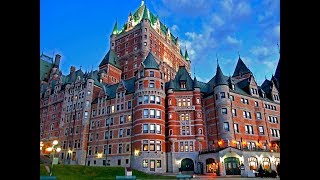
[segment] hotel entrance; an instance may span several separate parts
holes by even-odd
[[[225,158],[224,161],[226,173],[226,175],[239,175],[241,174],[240,169],[240,162],[238,158],[234,157],[227,157],[229,158]]]

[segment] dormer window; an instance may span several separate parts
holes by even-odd
[[[187,88],[186,87],[186,81],[180,81],[180,87],[183,89]]]
[[[144,70],[140,71],[140,78],[143,77],[144,77],[144,71],[142,71]]]
[[[154,77],[154,71],[150,71],[150,77]]]

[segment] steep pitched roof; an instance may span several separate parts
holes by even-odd
[[[275,75],[274,75],[277,80],[279,81],[280,79],[280,57],[279,59],[275,73]]]
[[[117,87],[118,89],[119,83],[111,85],[105,85],[105,90],[108,96],[108,99],[112,99],[116,97]],[[129,94],[134,93],[135,89],[134,90],[135,77],[132,77],[132,78],[124,80],[123,81],[124,84],[126,88],[126,94]]]
[[[41,81],[48,77],[50,73],[51,69],[53,66],[53,58],[43,54],[40,57],[40,79]]]
[[[228,77],[223,75],[223,73],[219,65],[217,65],[216,76],[215,74],[215,79],[214,83],[215,82],[214,86],[223,85],[228,85],[227,78],[228,80]]]
[[[116,56],[115,52],[111,49],[110,49],[103,59],[101,63],[100,62],[99,67],[109,63],[110,64],[118,68],[119,69],[121,69],[120,63],[117,56]]]
[[[196,78],[197,77],[194,77],[193,86],[195,88],[200,88],[200,85]]]
[[[185,60],[190,61],[190,59],[188,55],[187,48],[185,51]]]
[[[177,72],[175,77],[173,81],[174,89],[175,90],[179,90],[177,91],[182,90],[193,90],[193,81],[190,76],[185,67],[186,66],[179,66],[178,72]],[[181,88],[180,85],[180,81],[185,81],[186,83],[186,88]]]
[[[269,80],[266,79],[261,86],[261,89],[266,93],[270,93],[271,92],[273,83]]]
[[[151,54],[151,50],[145,59],[142,63],[145,69],[155,69],[159,70],[159,65],[156,61],[152,53]]]
[[[233,77],[238,76],[241,74],[251,73],[251,72],[244,63],[240,57],[239,57],[235,70],[233,74]]]
[[[118,34],[118,28],[117,21],[116,21],[113,29],[112,34]]]

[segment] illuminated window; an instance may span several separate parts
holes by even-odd
[[[249,157],[248,159],[250,170],[257,170],[258,164],[257,158],[255,157]]]
[[[143,168],[148,168],[148,160],[144,159],[142,164],[143,166]]]

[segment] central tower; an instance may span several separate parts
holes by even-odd
[[[160,62],[159,70],[163,73],[163,80],[166,82],[173,78],[178,70],[179,66],[185,66],[188,72],[190,73],[190,65],[191,61],[188,56],[187,49],[184,56],[181,50],[178,38],[173,35],[168,27],[160,21],[159,17],[151,13],[144,2],[143,0],[140,6],[134,13],[130,12],[128,16],[127,21],[123,26],[120,26],[116,20],[110,39],[110,49],[114,51],[118,59],[122,72],[121,79],[128,79],[135,76],[141,63],[151,51]]]

